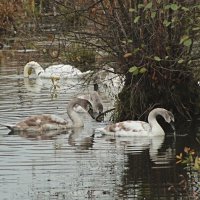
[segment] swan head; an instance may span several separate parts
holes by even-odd
[[[175,121],[173,113],[163,108],[156,108],[154,109],[149,113],[148,120],[151,125],[151,122],[154,118],[155,120],[157,115],[161,115],[167,123],[169,123],[173,130],[174,132],[175,128],[174,125],[174,121]]]
[[[174,114],[173,116],[172,112],[169,111],[164,109],[164,113],[163,111],[164,114],[162,115],[166,122],[169,123],[176,121],[174,119]]]
[[[87,104],[86,109],[89,114],[92,118],[96,120],[97,116],[99,116],[100,113],[97,112],[93,110],[93,106],[92,105],[88,100]]]
[[[40,64],[34,61],[31,61],[27,63],[24,67],[24,77],[27,78],[31,75],[33,70],[34,70],[37,76],[39,76],[41,72],[44,72],[43,68],[40,66]]]
[[[175,130],[174,121],[175,123],[175,121],[173,113],[167,110],[165,110],[163,117],[164,118],[166,122],[170,124],[173,130],[174,132]]]
[[[79,98],[75,98],[74,101],[76,102],[73,106],[73,107],[77,104],[79,105],[86,110],[93,119],[97,119],[96,118],[99,114],[98,112],[94,111],[92,104],[87,100],[85,99]]]
[[[157,115],[161,115],[165,120],[168,124],[169,123],[176,121],[174,119],[174,115],[172,114],[173,113],[163,108],[156,108],[152,110],[149,114],[148,121],[151,121],[152,117],[153,118],[155,119]]]

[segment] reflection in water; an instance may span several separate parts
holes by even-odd
[[[92,148],[93,147],[94,139],[94,134],[93,134],[89,136],[84,136],[83,132],[83,128],[74,128],[72,129],[72,133],[70,133],[68,140],[68,144],[71,146],[73,146],[80,150],[87,150]]]
[[[129,152],[127,153],[134,152],[134,154],[139,154],[144,151],[148,150],[150,158],[150,160],[156,164],[170,164],[171,161],[174,160],[175,153],[172,149],[174,148],[172,142],[171,147],[170,147],[163,149],[162,150],[161,155],[159,151],[163,145],[165,138],[165,136],[159,136],[151,138],[149,137],[136,137],[138,136],[132,137],[117,137],[107,136],[103,136],[103,138],[107,141],[113,142],[115,145],[115,146],[120,148],[123,147],[124,151]]]
[[[42,89],[46,88],[46,89],[48,88],[51,93],[54,93],[63,92],[70,89],[76,88],[77,89],[78,87],[80,91],[81,88],[79,87],[85,87],[83,80],[79,79],[72,78],[66,79],[47,79],[35,78],[37,79],[24,78],[24,85],[28,91],[35,93],[41,92]]]
[[[41,140],[50,140],[55,138],[59,135],[64,134],[66,134],[70,131],[68,130],[52,130],[44,132],[41,132],[37,131],[39,132],[23,131],[17,132],[11,131],[7,134],[9,135],[17,135],[28,139]]]
[[[194,135],[189,135],[186,137],[178,137],[176,142],[173,137],[159,137],[153,140],[149,140],[142,138],[125,138],[99,137],[93,134],[93,130],[104,125],[93,120],[84,113],[81,113],[86,122],[84,127],[80,129],[72,129],[66,132],[49,132],[46,136],[40,135],[34,136],[25,134],[17,135],[9,135],[6,128],[0,126],[0,191],[2,199],[13,199],[17,200],[26,199],[99,199],[103,200],[124,199],[188,199],[182,194],[176,194],[168,190],[170,185],[178,186],[180,170],[175,164],[176,148],[180,153],[185,145],[194,145]],[[80,85],[65,89],[60,89],[68,86],[59,82],[60,88],[56,88],[57,98],[51,98],[50,92],[51,84],[40,83],[39,80],[31,80],[31,84],[27,86],[22,76],[16,75],[16,71],[20,72],[17,63],[19,63],[19,54],[13,61],[9,58],[9,63],[5,59],[0,68],[0,122],[5,124],[10,122],[14,123],[27,116],[35,114],[52,113],[65,117],[66,105],[72,97],[81,92],[82,89]],[[103,102],[107,111],[112,106],[108,99],[103,98]],[[35,91],[35,83],[40,86]],[[184,134],[184,130],[180,131]]]

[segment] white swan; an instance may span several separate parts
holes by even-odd
[[[86,94],[81,94],[77,95],[77,98],[85,99],[89,101],[92,105],[93,109],[94,112],[101,113],[103,112],[103,105],[102,100],[98,92],[96,91],[92,91]],[[75,111],[78,112],[85,112],[85,108],[84,110],[80,105],[79,107],[78,105],[74,107]]]
[[[165,120],[168,123],[174,122],[174,115],[169,111],[163,108],[154,108],[149,114],[148,119],[148,123],[143,121],[127,121],[119,122],[115,124],[107,125],[106,127],[102,128],[97,128],[96,130],[101,132],[106,135],[123,136],[160,136],[165,135],[165,132],[164,131],[157,121],[156,118],[157,115],[161,115]]]
[[[108,67],[104,67],[106,68],[99,71],[94,75],[93,79],[95,84],[99,85],[99,84],[103,86],[104,90],[108,95],[114,99],[115,99],[116,95],[118,95],[119,91],[120,93],[121,91],[124,86],[125,81],[125,77],[121,75],[115,73],[113,68]]]
[[[94,117],[93,114],[92,106],[90,102],[84,99],[74,98],[68,103],[67,108],[67,113],[72,122],[71,123],[68,121],[58,116],[49,114],[36,115],[32,116],[26,118],[14,125],[6,125],[0,124],[4,126],[5,126],[11,130],[12,131],[16,131],[41,132],[51,130],[64,130],[70,128],[78,127],[82,127],[85,125],[84,124],[82,120],[78,114],[73,109],[73,107],[77,104],[78,104],[88,111],[88,113],[92,116],[90,117]]]
[[[29,61],[24,67],[24,76],[25,78],[29,78],[32,73],[33,69],[34,70],[37,77],[46,78],[77,78],[75,77],[79,78],[82,77],[87,74],[91,72],[90,71],[82,72],[78,69],[70,65],[66,65],[62,64],[54,65],[50,66],[44,70],[39,63],[38,63],[34,61]]]

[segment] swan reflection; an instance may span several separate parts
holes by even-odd
[[[149,152],[149,157],[152,162],[157,165],[162,165],[169,164],[175,157],[175,152],[173,146],[173,142],[171,146],[169,146],[165,147],[165,143],[166,137],[164,136],[159,136],[151,138],[149,137],[136,137],[138,136],[132,137],[116,137],[104,135],[105,136],[100,136],[105,140],[110,142],[116,146],[116,148],[123,150],[125,153],[130,154],[134,157],[134,154],[138,156],[144,152],[147,151]]]

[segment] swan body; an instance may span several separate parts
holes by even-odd
[[[67,109],[67,113],[69,117],[71,120],[71,122],[64,119],[58,116],[49,114],[36,115],[32,116],[26,118],[14,125],[4,125],[12,131],[26,131],[35,132],[35,131],[39,132],[51,130],[64,130],[70,128],[81,127],[85,126],[82,120],[78,114],[73,109],[73,107],[77,104],[81,106],[88,111],[89,114],[93,117],[94,112],[93,114],[92,106],[90,102],[84,99],[74,98],[68,104]]]
[[[121,136],[146,136],[144,137],[151,136],[160,136],[165,135],[165,133],[161,126],[159,124],[156,119],[156,116],[161,115],[165,120],[168,123],[174,122],[174,115],[169,111],[163,108],[154,108],[149,114],[148,119],[148,123],[143,121],[127,121],[119,122],[115,124],[107,125],[106,127],[102,128],[97,128],[96,130],[101,132],[106,135]]]
[[[94,91],[90,92],[86,94],[81,94],[77,96],[79,98],[88,100],[92,105],[93,109],[94,112],[101,113],[103,112],[103,105],[102,100],[100,96],[97,91]],[[78,112],[85,112],[85,108],[84,110],[81,106],[78,106],[74,107],[75,111]]]
[[[105,69],[101,70],[95,74],[93,80],[94,78],[94,83],[98,85],[98,84],[102,85],[104,89],[109,96],[113,98],[121,91],[124,86],[125,81],[125,77],[121,75],[119,75],[115,73],[113,68],[107,67]]]
[[[62,64],[54,65],[50,66],[44,70],[39,63],[38,63],[34,61],[29,61],[24,67],[24,76],[25,78],[29,78],[32,73],[33,69],[34,70],[37,77],[44,78],[67,78],[82,77],[87,74],[91,72],[90,71],[84,72],[83,73],[78,69],[70,65],[66,65]]]

